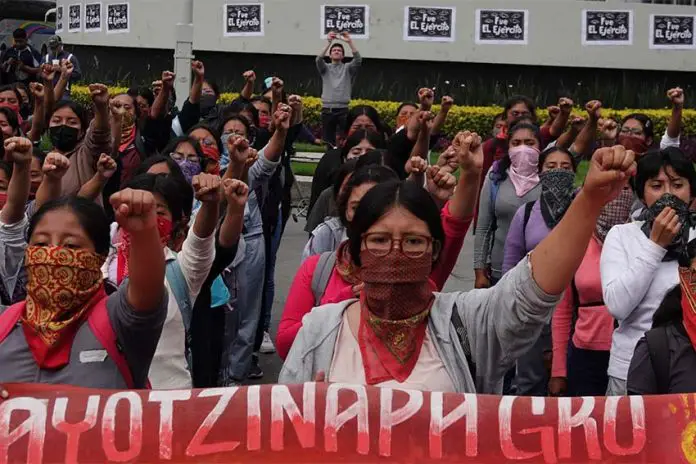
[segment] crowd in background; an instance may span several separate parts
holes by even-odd
[[[477,134],[462,126],[445,151],[431,158],[431,151],[455,102],[446,94],[434,114],[435,91],[424,87],[398,108],[395,127],[388,127],[370,105],[350,106],[353,84],[363,59],[348,34],[331,34],[315,61],[322,80],[322,137],[327,149],[314,173],[307,225],[308,239],[282,311],[275,344],[269,335],[278,251],[291,210],[293,144],[305,132],[302,97],[289,93],[281,77],[265,77],[259,86],[254,71],[246,71],[239,98],[225,105],[201,61],[191,62],[191,92],[179,109],[173,96],[174,73],[166,70],[153,85],[112,94],[104,84],[89,83],[90,108],[70,100],[70,84],[80,79],[78,59],[64,50],[59,36],[50,40],[50,53],[38,57],[18,29],[14,45],[0,57],[4,85],[0,87],[0,301],[0,382],[60,383],[87,387],[172,389],[238,385],[263,376],[258,356],[277,351],[284,363],[278,382],[329,381],[436,391],[529,395],[622,395],[696,391],[689,369],[696,361],[696,279],[692,276],[696,231],[691,205],[696,195],[696,170],[679,148],[684,92],[678,86],[666,92],[673,109],[666,134],[654,134],[653,120],[634,113],[619,121],[603,117],[601,101],[586,102],[586,118],[572,117],[573,100],[562,97],[540,126],[533,98],[511,97],[491,125],[492,134]],[[470,229],[474,229],[475,290],[442,293]]]

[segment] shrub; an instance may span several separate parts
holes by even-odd
[[[501,112],[502,108],[495,106],[478,107],[474,106],[455,106],[451,111],[444,128],[445,135],[452,137],[457,131],[467,129],[478,133],[486,138],[491,130],[493,118]],[[656,137],[660,137],[664,132],[671,113],[671,109],[624,109],[620,110],[604,109],[602,114],[606,117],[613,117],[619,120],[630,113],[643,112],[654,120]],[[361,100],[357,99],[351,102],[352,106],[362,104],[374,106],[386,123],[392,127],[395,125],[396,111],[401,102]],[[305,123],[316,128],[320,123],[321,101],[318,97],[303,96]],[[685,109],[683,117],[684,135],[689,136],[696,136],[696,110]],[[72,98],[83,104],[89,104],[89,96],[87,87],[74,85],[72,89]],[[223,93],[220,101],[227,104],[239,95],[234,93]],[[127,88],[117,87],[110,87],[111,93],[125,92]],[[546,111],[542,110],[538,112],[539,121],[545,121],[547,117]],[[577,107],[572,113],[579,116],[586,116],[585,112]],[[433,111],[438,111],[440,107],[436,105]]]

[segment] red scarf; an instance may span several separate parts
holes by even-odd
[[[679,271],[682,294],[681,302],[683,317],[683,324],[694,348],[696,349],[696,277],[691,269],[686,267],[680,267]]]
[[[428,253],[418,258],[408,258],[400,251],[393,250],[385,257],[375,257],[365,250],[361,254],[362,265],[360,272],[365,286],[361,294],[361,314],[358,341],[363,361],[366,384],[371,385],[394,379],[402,384],[410,376],[418,360],[425,336],[428,318],[434,298],[433,293],[435,287],[428,279],[432,266],[432,254]]]
[[[116,284],[120,285],[125,278],[129,276],[129,261],[131,242],[131,234],[122,229],[119,229],[119,235],[117,247],[117,279]],[[173,226],[172,222],[165,218],[158,216],[157,225],[161,243],[163,247],[167,246],[170,239]]]
[[[217,145],[207,146],[202,144],[201,149],[206,159],[214,161],[215,165],[211,173],[215,175],[220,175],[220,152]]]
[[[86,250],[47,246],[29,246],[25,253],[25,263],[28,275],[27,290],[27,297],[22,317],[22,327],[30,350],[39,368],[54,369],[62,368],[69,363],[72,344],[77,331],[93,306],[106,297],[101,270],[105,257]]]

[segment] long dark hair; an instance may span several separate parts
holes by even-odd
[[[103,256],[107,256],[110,249],[110,224],[103,208],[91,200],[75,196],[66,196],[46,203],[34,214],[30,220],[26,237],[28,243],[36,227],[46,214],[54,210],[65,209],[71,211],[77,218],[80,225],[92,242],[95,248],[95,252]]]
[[[364,196],[356,210],[353,220],[347,228],[351,258],[356,265],[361,266],[360,255],[363,234],[391,209],[397,206],[403,207],[418,218],[426,223],[434,240],[441,244],[441,250],[445,239],[444,229],[441,222],[440,211],[428,193],[417,183],[409,181],[387,181],[379,184],[373,188]]]
[[[541,147],[541,139],[539,129],[536,125],[524,122],[514,124],[509,130],[507,136],[506,152],[504,157],[498,162],[494,172],[493,171],[493,176],[498,183],[502,182],[507,178],[508,174],[507,172],[511,165],[511,160],[508,153],[507,153],[510,141],[515,133],[520,130],[529,130],[533,132],[535,137]]]
[[[382,149],[386,148],[386,141],[381,135],[373,131],[362,129],[356,131],[347,138],[341,150],[341,159],[345,161],[351,149],[358,145],[363,140],[367,140],[376,149]]]
[[[385,166],[377,165],[368,165],[356,170],[348,181],[343,191],[338,195],[337,206],[341,222],[346,226],[348,225],[346,214],[350,197],[355,188],[365,184],[372,183],[379,184],[388,181],[398,181],[399,179],[396,173],[391,169]]]
[[[352,108],[351,108],[347,116],[345,130],[347,134],[354,122],[358,117],[363,115],[368,117],[373,122],[376,127],[378,132],[384,137],[387,137],[391,135],[391,131],[388,126],[385,125],[376,109],[374,107],[367,105],[358,105]]]

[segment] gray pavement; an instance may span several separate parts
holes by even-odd
[[[271,335],[274,341],[278,325],[291,283],[300,263],[301,252],[307,240],[307,233],[303,230],[305,223],[304,218],[298,218],[299,222],[295,223],[291,218],[287,225],[278,254],[276,268],[276,288],[271,325]],[[470,232],[465,241],[456,266],[443,291],[460,291],[473,289],[474,275],[472,266],[473,260],[473,237]],[[260,364],[265,376],[255,383],[275,383],[283,363],[277,354],[261,355]]]

